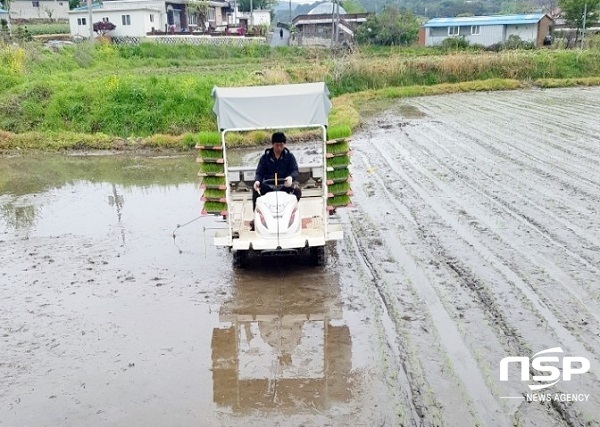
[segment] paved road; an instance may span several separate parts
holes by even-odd
[[[279,29],[276,29],[273,34],[270,44],[271,47],[284,46],[288,46],[289,44],[289,40],[290,34],[289,30],[283,28],[283,37],[280,37]]]

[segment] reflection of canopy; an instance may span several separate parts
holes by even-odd
[[[232,299],[224,304],[219,311],[220,326],[213,330],[211,346],[212,351],[213,399],[218,406],[230,407],[235,412],[275,409],[297,408],[301,405],[319,410],[325,409],[334,402],[349,402],[352,397],[352,343],[349,326],[344,324],[339,282],[334,274],[312,271],[297,280],[273,280],[273,273],[269,270],[267,275],[258,271],[245,275],[240,275]]]
[[[215,104],[213,110],[217,116],[219,130],[252,129],[274,129],[288,127],[302,127],[327,125],[331,103],[328,97],[329,92],[324,82],[314,83],[248,87],[214,88],[212,94],[215,99]]]

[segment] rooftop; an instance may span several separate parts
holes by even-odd
[[[311,15],[314,14],[329,14],[331,15],[334,11],[334,3],[329,1],[325,1],[316,5],[315,7],[310,10],[307,14]],[[339,6],[339,14],[345,14],[347,13],[343,7]],[[338,6],[335,4],[335,12],[338,13]]]
[[[434,18],[428,21],[424,26],[429,27],[467,26],[474,25],[491,25],[530,24],[539,22],[546,15],[543,13],[537,13],[533,14],[523,14],[501,15],[480,16],[458,17]]]

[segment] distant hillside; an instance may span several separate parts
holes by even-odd
[[[485,15],[509,13],[545,12],[545,6],[550,7],[551,0],[517,0],[509,2],[502,0],[446,0],[442,1],[432,0],[353,0],[363,7],[365,11],[373,13],[380,13],[387,7],[403,8],[410,11],[416,15],[430,17],[451,17],[461,15]],[[274,8],[276,22],[290,22],[290,3],[292,19],[298,15],[305,14],[318,3],[289,2],[284,0],[279,2]]]
[[[313,8],[316,3],[307,3],[297,2],[281,1],[273,8],[276,22],[284,22],[286,23],[290,21],[290,5],[291,3],[292,16],[292,20],[295,16],[305,14]]]

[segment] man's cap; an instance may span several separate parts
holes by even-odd
[[[282,132],[274,132],[272,136],[272,143],[286,143],[286,137],[284,133]]]

